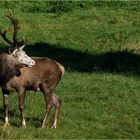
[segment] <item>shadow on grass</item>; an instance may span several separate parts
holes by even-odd
[[[58,44],[57,45],[53,45],[46,43],[40,42],[42,43],[35,43],[37,44],[27,46],[26,49],[27,53],[34,56],[41,56],[45,57],[46,56],[48,57],[56,60],[65,66],[66,70],[71,71],[86,72],[90,73],[96,71],[101,71],[111,73],[119,73],[136,75],[140,75],[140,55],[135,54],[127,51],[115,52],[109,52],[101,54],[90,54],[88,51],[82,52],[66,48]]]
[[[8,112],[9,116],[9,121],[10,125],[16,127],[20,127],[20,117],[19,113],[16,113],[15,110],[10,110],[9,108],[9,114]],[[40,128],[41,126],[41,125],[43,118],[42,119],[35,117],[29,116],[25,116],[26,122],[28,126],[28,123],[30,123],[29,127],[30,126],[37,128]],[[3,122],[2,123],[2,127],[4,125],[4,109],[2,108],[0,108],[0,112],[1,116],[0,114],[0,120],[2,120]],[[18,122],[13,120],[14,116],[16,119],[17,121],[18,119]]]
[[[42,115],[42,118],[35,116],[29,116],[25,115],[25,119],[27,124],[27,128],[29,126],[37,128],[40,128],[42,123],[44,115],[43,117]],[[9,120],[10,126],[19,127],[20,127],[20,114],[16,112],[14,111],[16,110],[10,110],[10,108],[8,113],[9,115]],[[46,123],[46,127],[51,127],[52,122],[53,118],[53,116],[52,118],[54,112],[53,109],[50,113],[49,117]],[[2,108],[0,108],[0,112],[1,116],[0,114],[0,119],[2,122],[2,128],[4,124],[4,109]],[[19,121],[15,121],[15,119],[17,120]],[[14,120],[12,119],[15,118]]]
[[[9,119],[13,118],[14,117],[19,117],[18,114],[16,114],[15,110],[9,110],[8,115],[9,113]],[[2,120],[4,125],[4,109],[2,108],[0,108],[0,112],[1,116],[0,114],[0,120]],[[15,122],[11,121],[13,122],[10,122],[10,125],[18,127],[18,126]]]
[[[101,54],[90,54],[88,51],[82,52],[76,50],[68,49],[70,48],[65,48],[59,44],[56,44],[56,45],[40,42],[41,43],[36,43],[32,45],[28,45],[25,49],[28,55],[33,56],[48,57],[58,61],[59,62],[65,66],[66,70],[70,71],[85,72],[90,73],[96,71],[101,71],[111,73],[120,73],[128,75],[140,75],[140,55],[135,54],[127,51],[113,52],[109,52]],[[2,51],[2,47],[0,50],[1,51]]]

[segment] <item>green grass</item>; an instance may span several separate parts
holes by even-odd
[[[103,2],[103,4],[98,2],[90,9],[75,9],[67,13],[63,13],[59,14],[55,13],[27,12],[21,10],[21,7],[16,7],[15,12],[22,24],[22,28],[18,36],[19,38],[23,36],[27,39],[27,44],[26,51],[29,55],[38,56],[47,56],[60,62],[66,67],[66,72],[64,76],[57,87],[56,93],[62,99],[62,106],[60,118],[57,129],[55,130],[50,129],[53,111],[46,126],[43,130],[39,128],[45,112],[45,104],[42,93],[39,92],[29,91],[26,98],[26,107],[25,112],[27,123],[27,129],[19,129],[19,121],[18,98],[16,93],[11,94],[10,99],[9,115],[11,127],[6,128],[2,128],[3,122],[2,93],[0,96],[0,127],[0,138],[17,139],[84,139],[103,138],[112,139],[123,138],[127,139],[132,138],[140,138],[140,113],[139,109],[140,103],[140,55],[138,49],[140,46],[140,12],[139,8],[140,2],[135,2],[130,6],[127,1],[121,8],[119,4],[116,7],[111,4]],[[8,36],[11,37],[12,33],[11,26],[8,21],[4,16],[6,8],[0,8],[0,26],[4,27],[8,27]],[[1,52],[6,45],[0,37]],[[22,4],[26,5],[26,2]]]
[[[135,77],[130,77],[119,75],[103,73],[85,74],[77,73],[73,73],[69,72],[71,73],[66,73],[64,78],[60,83],[57,89],[57,93],[61,98],[63,102],[62,107],[60,120],[58,124],[58,129],[54,130],[49,129],[50,121],[49,119],[49,125],[44,129],[39,129],[40,123],[42,119],[45,109],[44,100],[42,94],[33,92],[30,92],[27,96],[26,105],[26,109],[25,113],[27,118],[27,129],[22,129],[18,128],[19,124],[19,115],[17,98],[16,94],[11,95],[10,100],[10,118],[11,126],[3,131],[1,130],[1,134],[2,138],[43,138],[77,138],[139,138],[139,124],[140,114],[139,110],[140,100],[139,101],[140,96],[139,92],[140,88],[139,86],[140,82],[139,78]]]

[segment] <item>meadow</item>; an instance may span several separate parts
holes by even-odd
[[[0,138],[3,139],[94,139],[92,138],[101,139],[131,139],[140,138],[140,37],[140,1],[124,1],[108,2],[102,1],[93,3],[87,2],[68,2],[59,4],[59,2],[51,3],[46,3],[42,1],[36,2],[28,2],[24,1],[16,2],[10,2],[6,1],[0,3],[0,27],[3,28],[8,27],[8,37],[11,38],[12,34],[12,28],[10,23],[4,15],[10,8],[19,19],[22,24],[20,32],[18,34],[18,38],[24,36],[27,42],[26,48],[25,49],[27,54],[31,56],[39,56],[48,57],[56,60],[65,66],[66,71],[64,76],[61,80],[57,87],[56,93],[62,101],[62,107],[57,129],[51,129],[50,126],[51,123],[53,110],[45,129],[39,129],[45,112],[45,104],[43,96],[41,92],[30,91],[27,93],[25,113],[27,124],[27,128],[23,129],[19,128],[19,119],[18,98],[17,93],[11,93],[10,98],[9,112],[10,126],[6,128],[3,128],[3,105],[2,94],[0,94]],[[0,47],[1,53],[8,45],[0,37]]]

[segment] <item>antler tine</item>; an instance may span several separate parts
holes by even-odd
[[[14,46],[13,42],[9,40],[6,36],[7,30],[6,29],[4,30],[0,30],[0,33],[2,37],[6,42],[12,46]]]
[[[8,15],[6,15],[11,21],[13,25],[14,29],[13,38],[13,42],[15,46],[20,45],[18,44],[24,45],[21,43],[24,43],[24,41],[21,42],[20,40],[18,43],[17,38],[17,34],[20,28],[20,24],[18,19],[12,16],[12,12],[10,10]]]
[[[25,42],[24,37],[19,41],[18,42],[18,46],[21,46],[25,44]]]

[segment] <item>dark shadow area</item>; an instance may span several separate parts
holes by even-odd
[[[35,117],[31,116],[27,116],[25,113],[25,119],[27,124],[27,128],[29,123],[29,127],[30,126],[37,128],[40,128],[42,123],[43,119],[44,116],[41,116],[42,118],[37,117],[33,116]],[[16,112],[14,111],[16,110],[10,110],[9,108],[9,114],[8,112],[9,116],[9,122],[11,126],[20,127],[20,114]],[[50,114],[47,123],[46,121],[46,126],[49,126],[50,127],[52,123],[53,118],[52,111],[54,114],[53,109]],[[3,121],[2,125],[3,123],[4,125],[4,109],[2,108],[0,108],[0,112],[1,116],[0,114],[0,120]],[[15,116],[17,120],[18,118],[18,122],[12,121],[13,116],[14,118]]]
[[[64,65],[66,70],[70,71],[74,71],[91,73],[97,71],[101,71],[111,73],[120,73],[128,75],[140,75],[140,55],[130,52],[127,51],[109,52],[101,54],[90,54],[88,51],[82,52],[76,50],[68,49],[70,48],[65,48],[59,44],[55,44],[55,45],[42,42],[41,42],[31,45],[27,45],[25,48],[26,53],[31,56],[48,57],[53,59],[59,62]],[[3,48],[0,48],[0,51],[3,51]]]
[[[48,57],[56,60],[65,66],[66,70],[71,71],[86,72],[90,73],[96,71],[101,71],[111,73],[119,73],[136,75],[140,75],[140,55],[135,54],[131,52],[126,51],[114,52],[109,52],[101,54],[90,54],[88,51],[82,52],[66,48],[65,48],[59,44],[55,45],[41,42],[33,45],[30,45],[25,48],[26,51],[29,55],[36,56]]]

